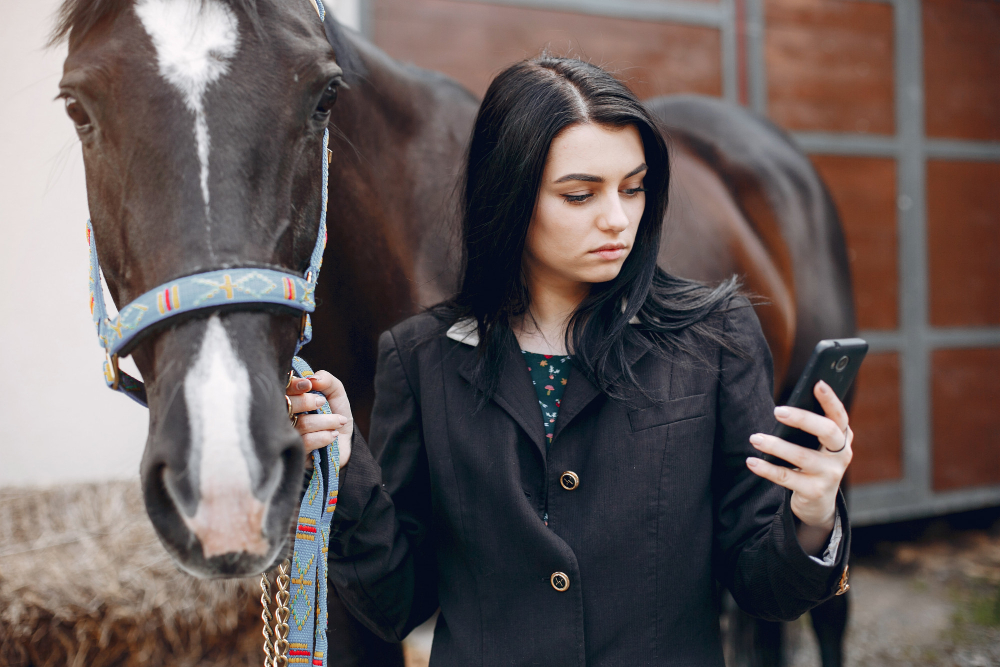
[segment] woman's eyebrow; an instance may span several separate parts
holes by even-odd
[[[554,181],[554,183],[561,183],[569,181],[580,181],[600,183],[604,183],[604,177],[579,173],[572,173],[563,176],[560,178]]]
[[[605,183],[604,177],[589,174],[579,173],[572,173],[563,176],[553,182],[557,184],[570,181],[578,181],[600,183]],[[647,165],[642,163],[626,175],[623,180],[639,174],[647,169]]]
[[[628,174],[624,178],[626,179],[636,175],[648,169],[646,163],[642,163]]]

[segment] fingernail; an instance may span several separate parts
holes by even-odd
[[[751,468],[755,468],[758,464],[760,461],[760,459],[753,457],[748,457],[746,460],[747,465]]]
[[[786,417],[790,416],[791,412],[787,407],[783,406],[779,406],[774,409],[774,413],[776,417]]]
[[[829,386],[825,381],[821,380],[817,383],[821,392],[827,393],[831,390]]]
[[[296,382],[296,389],[301,390],[306,390],[311,387],[311,383],[309,380],[301,379]]]
[[[751,443],[755,445],[759,445],[763,443],[763,435],[758,433],[751,435],[749,439]]]

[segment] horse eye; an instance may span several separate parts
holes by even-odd
[[[314,119],[321,121],[325,121],[337,99],[340,83],[339,79],[331,82],[325,90],[313,114]]]
[[[69,96],[65,98],[65,109],[67,114],[79,130],[90,125],[91,121],[89,116],[86,112],[83,107],[74,97]]]

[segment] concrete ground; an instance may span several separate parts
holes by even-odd
[[[851,616],[845,644],[846,667],[987,667],[1000,666],[1000,511],[990,510],[898,526],[863,528],[854,534],[857,545],[851,568]],[[819,667],[818,653],[808,619],[803,618],[788,627],[791,667]]]
[[[851,616],[845,643],[846,667],[1000,667],[1000,508],[936,519],[854,530],[855,551],[851,563]],[[818,652],[807,616],[786,626],[789,667],[820,667]],[[408,667],[426,667],[433,635],[433,620],[413,632],[405,644]]]

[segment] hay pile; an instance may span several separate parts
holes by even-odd
[[[201,581],[179,571],[160,544],[146,515],[137,483],[116,482],[48,490],[0,488],[0,665],[15,667],[67,665],[74,667],[130,666],[212,667],[262,665],[259,598],[256,578],[233,581]]]

